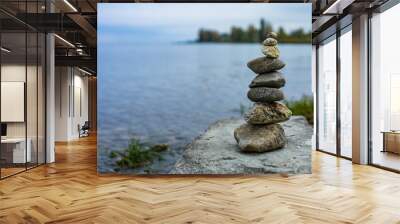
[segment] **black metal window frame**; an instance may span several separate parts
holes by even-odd
[[[372,56],[373,52],[372,45],[372,24],[373,14],[378,13],[384,13],[384,12],[400,3],[400,0],[389,0],[384,4],[372,10],[368,11],[367,40],[368,51],[367,56],[367,62],[368,66],[367,71],[367,93],[368,91],[367,101],[368,105],[367,118],[368,122],[367,127],[367,132],[368,138],[367,136],[368,146],[367,161],[369,165],[382,169],[397,173],[400,173],[400,170],[392,168],[382,165],[374,163],[373,158],[373,152],[372,129],[372,104],[373,106],[372,97],[373,92],[372,83]]]
[[[367,152],[367,164],[378,168],[398,173],[400,173],[400,170],[399,170],[373,163],[373,153],[372,130],[372,91],[373,93],[372,84],[372,29],[371,22],[374,13],[382,13],[398,4],[400,4],[400,0],[390,0],[380,6],[376,8],[366,11],[368,15],[367,28],[367,84],[367,101],[368,105],[367,116],[368,121],[367,124],[367,141],[368,145]],[[318,119],[319,111],[319,75],[318,50],[320,43],[326,41],[334,35],[337,37],[335,38],[338,50],[336,51],[337,57],[337,70],[339,67],[339,72],[336,71],[338,79],[336,80],[337,90],[341,91],[340,90],[340,82],[337,81],[341,79],[340,78],[340,65],[338,65],[340,61],[340,37],[343,33],[341,31],[345,30],[347,26],[351,25],[351,23],[343,28],[336,27],[337,32],[329,36],[324,36],[324,39],[320,40],[316,43],[316,112],[316,150],[327,154],[346,159],[351,160],[351,158],[341,155],[340,141],[340,133],[341,129],[340,124],[340,112],[338,118],[338,113],[340,105],[340,94],[336,94],[337,101],[336,102],[337,129],[336,144],[336,153],[332,153],[325,150],[319,148],[319,123]]]
[[[331,155],[335,156],[349,160],[352,160],[352,158],[342,155],[341,150],[341,130],[340,105],[341,101],[340,96],[340,85],[341,71],[340,60],[341,62],[340,53],[340,40],[341,36],[348,32],[351,32],[351,28],[352,22],[341,28],[338,25],[336,28],[336,32],[319,41],[316,45],[316,52],[315,50],[316,57],[316,61],[315,65],[316,65],[315,71],[316,76],[315,80],[316,80],[315,86],[316,90],[316,122],[316,139],[315,137],[316,145],[316,151],[322,152]],[[319,69],[319,48],[322,43],[326,43],[331,41],[336,41],[336,61],[335,59],[336,67],[336,84],[335,82],[336,88],[336,149],[335,153],[330,152],[320,148],[319,145],[319,118],[318,120],[319,112],[319,76],[320,78]]]

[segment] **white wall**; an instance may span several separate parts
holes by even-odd
[[[72,109],[73,118],[71,121],[72,132],[71,133],[74,138],[80,137],[79,136],[78,128],[78,125],[83,125],[85,121],[88,121],[88,77],[86,76],[82,76],[80,72],[79,71],[79,75],[74,74],[74,93],[72,93],[76,95],[73,96],[74,100],[74,106]],[[75,72],[77,71],[76,69]]]
[[[30,76],[30,74],[36,74],[36,66],[29,66],[14,64],[5,64],[1,66],[1,82],[10,82],[15,81],[22,82],[26,83],[26,70]],[[25,137],[25,122],[7,122],[7,133],[8,137]],[[30,106],[30,110],[36,110],[36,101],[32,105],[28,105],[32,102],[36,99],[36,89],[27,88],[27,98],[28,96],[27,102],[28,106]],[[36,114],[27,113],[28,122],[34,121],[34,124],[28,124],[28,128],[35,126],[34,129],[36,129]],[[29,80],[29,85],[36,85],[36,81]],[[2,108],[3,111],[7,108]],[[28,135],[29,138],[29,132]]]
[[[11,64],[7,65],[2,65],[1,68],[1,81],[18,81],[25,82],[26,69],[25,64],[23,65],[14,64]],[[25,122],[8,122],[7,125],[7,137],[25,137]],[[1,108],[3,110],[7,108]]]
[[[78,125],[83,125],[88,119],[88,77],[78,70],[78,69],[70,67],[56,67],[55,96],[55,141],[68,141],[79,138]]]
[[[20,108],[20,113],[26,113],[27,117],[26,121],[16,122],[5,122],[7,125],[7,138],[24,138],[25,134],[29,140],[32,158],[31,162],[36,162],[37,157],[39,159],[38,163],[44,163],[45,138],[44,140],[45,131],[44,128],[45,124],[44,101],[45,97],[44,80],[43,81],[44,76],[41,65],[38,67],[30,65],[12,63],[14,64],[3,64],[1,67],[2,82],[24,82],[26,85],[26,108],[24,103],[24,107]],[[3,113],[11,108],[2,107]],[[18,113],[15,111],[7,111],[13,113]],[[8,97],[3,95],[1,96],[6,98]]]
[[[68,138],[69,128],[68,120],[69,114],[69,94],[68,96],[70,81],[69,68],[65,67],[56,67],[55,70],[55,114],[54,112],[55,118],[55,141],[67,141],[69,137]]]

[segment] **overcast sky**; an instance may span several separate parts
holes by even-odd
[[[167,42],[195,40],[199,29],[204,28],[214,29],[220,32],[228,32],[231,26],[238,26],[245,28],[250,24],[255,25],[258,29],[260,19],[263,18],[271,23],[274,28],[281,26],[288,31],[299,28],[302,28],[307,31],[311,31],[311,4],[297,3],[284,3],[280,4],[274,3],[221,3],[217,4],[203,3],[173,3],[169,4],[165,3],[143,3],[139,4],[119,3],[100,3],[98,6],[98,22],[99,44],[106,43],[129,42],[135,43],[156,42],[160,43]]]

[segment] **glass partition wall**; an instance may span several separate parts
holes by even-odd
[[[25,149],[30,146],[26,144],[25,93],[26,95],[26,57],[25,38],[26,36],[24,32],[7,33],[1,32],[1,45],[2,49],[1,56],[1,75],[0,79],[1,83],[1,104],[0,108],[1,114],[1,142],[0,146],[1,154],[1,178],[26,170],[26,162],[30,162],[30,151]]]
[[[398,38],[398,34],[400,30],[398,23],[400,20],[400,3],[383,12],[373,15],[371,19],[371,56],[370,99],[370,139],[372,144],[370,146],[370,162],[374,165],[398,171],[400,171],[400,71],[400,65],[398,55],[400,51],[400,44]]]
[[[0,148],[0,178],[2,179],[15,174],[45,163],[45,56],[45,35],[26,24],[17,21],[5,14],[0,12],[0,45],[1,49],[0,64],[1,68],[0,79],[0,91],[1,95],[0,100],[1,141]],[[37,12],[34,10],[39,10],[39,1],[33,2],[21,2],[17,5],[26,12]],[[9,29],[9,24],[11,20],[13,29]]]
[[[336,71],[336,35],[331,37],[319,45],[317,50],[318,78],[318,93],[317,123],[318,149],[335,155],[337,146],[336,145],[336,99],[336,80],[337,76]]]
[[[317,104],[317,114],[316,112],[317,120],[317,150],[349,159],[352,157],[352,99],[352,45],[351,25],[343,29],[335,35],[330,37],[318,44],[317,51]]]
[[[339,109],[340,113],[340,155],[347,158],[352,158],[352,38],[351,25],[342,31],[340,38],[339,60],[340,68],[340,88],[340,105]]]

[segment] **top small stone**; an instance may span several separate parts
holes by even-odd
[[[267,34],[267,38],[270,38],[277,39],[278,37],[277,33],[273,32],[268,32]]]

